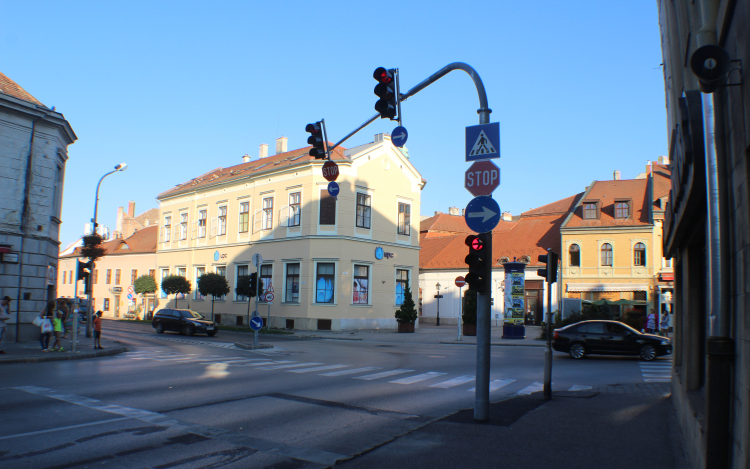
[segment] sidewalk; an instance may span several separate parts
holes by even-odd
[[[393,330],[326,331],[294,331],[294,337],[331,339],[336,340],[354,340],[384,342],[457,344],[476,345],[476,337],[462,335],[458,341],[457,325],[445,325],[437,326],[433,324],[420,324],[413,333],[399,333]],[[526,337],[522,339],[502,339],[503,330],[502,326],[492,326],[491,331],[491,346],[522,346],[545,347],[545,341],[536,339],[541,333],[541,326],[526,326]]]
[[[128,351],[127,347],[116,341],[108,340],[104,337],[101,341],[103,349],[97,350],[93,349],[94,339],[85,337],[85,333],[81,332],[78,336],[76,353],[72,353],[72,342],[70,338],[60,340],[65,352],[42,352],[39,341],[27,342],[2,342],[6,354],[0,355],[0,364],[13,363],[22,363],[65,360],[90,358],[118,354]],[[50,341],[50,348],[54,342],[54,336]]]

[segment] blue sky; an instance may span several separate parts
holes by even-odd
[[[0,70],[46,105],[63,112],[80,139],[69,147],[61,238],[63,246],[78,238],[92,215],[96,182],[119,162],[128,162],[129,170],[107,177],[100,191],[99,222],[114,228],[117,208],[134,199],[137,214],[157,206],[156,194],[215,168],[239,164],[245,152],[257,159],[259,143],[268,143],[272,154],[277,136],[288,136],[290,149],[306,146],[305,124],[325,117],[329,139],[335,142],[375,114],[372,71],[379,66],[400,69],[402,93],[452,61],[466,62],[475,68],[484,82],[494,122],[501,122],[502,184],[493,195],[503,210],[516,214],[580,192],[593,180],[611,179],[614,170],[620,170],[624,180],[644,171],[647,162],[667,153],[667,133],[656,1],[629,0],[434,2],[224,1],[32,1],[3,3],[3,27],[0,31]],[[464,206],[473,198],[463,187],[465,127],[478,124],[476,89],[467,73],[455,71],[406,101],[402,107],[411,161],[427,181],[422,197],[421,215]],[[344,144],[351,147],[371,141],[376,133],[392,131],[397,123],[379,119]]]

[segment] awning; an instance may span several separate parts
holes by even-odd
[[[674,273],[660,273],[659,276],[659,280],[669,282],[674,281]]]
[[[567,283],[567,292],[612,292],[635,291],[646,291],[650,288],[648,284],[620,283]]]

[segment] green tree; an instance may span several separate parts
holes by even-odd
[[[416,321],[418,313],[417,312],[408,281],[407,280],[405,287],[404,296],[404,300],[400,307],[400,309],[396,311],[395,316],[398,323],[413,323]]]
[[[96,233],[92,233],[83,237],[83,245],[80,249],[81,256],[86,257],[93,263],[98,259],[106,255],[106,249],[102,245],[102,239],[100,235]]]
[[[243,275],[238,277],[236,286],[235,291],[237,295],[248,297],[247,324],[249,328],[250,322],[250,316],[251,304],[252,298],[256,296],[256,290],[251,288],[250,283],[251,276],[248,275],[246,276]],[[259,278],[258,290],[262,292],[263,288],[262,282]]]
[[[134,283],[134,290],[136,294],[151,294],[155,293],[157,289],[157,285],[155,280],[152,276],[148,275],[144,275],[137,278]]]
[[[177,275],[170,275],[163,278],[161,282],[161,288],[164,293],[168,295],[171,294],[175,294],[175,306],[177,308],[178,294],[187,294],[191,292],[192,288],[190,282],[185,277]]]
[[[222,297],[230,292],[230,288],[226,279],[224,276],[214,273],[207,273],[198,278],[198,290],[203,296],[211,295],[212,299],[212,322],[214,319],[214,302],[216,297]]]
[[[473,290],[467,290],[464,296],[464,302],[462,316],[464,326],[465,325],[476,325],[477,319],[477,292]]]

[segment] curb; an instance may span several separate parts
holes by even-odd
[[[75,354],[66,352],[54,354],[49,354],[42,356],[11,358],[11,357],[0,359],[0,364],[11,363],[29,363],[53,361],[58,361],[82,359],[92,358],[120,354],[130,350],[125,346],[124,346],[88,352],[77,351]]]
[[[494,342],[489,344],[492,346],[499,346],[520,347],[543,347],[546,345],[544,344],[516,343],[500,343]],[[440,341],[439,344],[448,344],[469,345],[476,345],[476,342],[467,342],[459,341],[453,340],[455,341]]]

